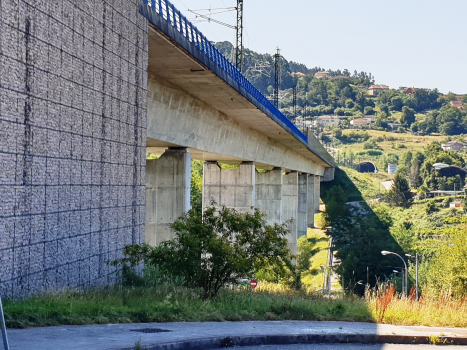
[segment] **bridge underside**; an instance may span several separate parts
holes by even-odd
[[[244,161],[254,161],[258,168],[269,169],[276,167],[324,176],[325,168],[332,167],[311,150],[310,146],[302,142],[259,109],[246,98],[184,48],[155,27],[150,27],[149,33],[148,96],[148,118],[147,141],[148,151],[161,154],[168,147],[187,147],[190,151],[193,159],[206,160],[215,160],[223,163],[238,164]],[[185,39],[181,36],[177,41]]]
[[[207,206],[213,199],[217,204],[234,208],[241,212],[251,211],[253,206],[267,213],[268,223],[281,222],[292,219],[289,225],[289,247],[293,252],[297,252],[297,238],[307,234],[307,229],[314,226],[314,213],[319,209],[320,181],[333,180],[334,166],[323,158],[322,150],[317,151],[312,147],[322,147],[312,134],[312,146],[304,142],[293,132],[255,104],[245,92],[240,93],[225,76],[221,78],[210,64],[197,55],[197,49],[174,31],[171,36],[150,24],[149,36],[147,151],[162,155],[158,160],[147,160],[146,221],[146,241],[154,246],[173,237],[169,224],[190,208],[190,179],[192,159],[205,161],[203,173],[203,206]],[[239,165],[234,169],[221,169],[218,163]],[[269,170],[265,173],[257,171],[258,169]]]

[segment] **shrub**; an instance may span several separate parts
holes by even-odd
[[[256,210],[252,213],[241,214],[234,210],[224,207],[218,210],[213,204],[205,210],[203,216],[199,211],[191,210],[172,224],[171,228],[175,233],[175,239],[162,242],[158,247],[152,247],[146,244],[126,246],[124,250],[124,258],[113,262],[113,265],[136,266],[144,262],[146,266],[157,266],[162,273],[182,279],[185,286],[203,288],[204,292],[203,298],[208,299],[215,297],[221,288],[228,283],[237,284],[240,279],[253,276],[254,269],[261,269],[266,268],[278,275],[285,275],[287,266],[293,271],[291,261],[292,255],[287,246],[287,241],[285,237],[289,231],[285,228],[288,222],[283,224],[267,225],[264,214]]]
[[[326,217],[324,213],[319,213],[315,214],[315,220],[314,218],[315,223],[315,227],[322,229],[324,229],[326,226],[327,222]]]
[[[370,149],[368,150],[360,151],[356,152],[357,155],[368,156],[379,156],[383,154],[384,153],[380,150]]]

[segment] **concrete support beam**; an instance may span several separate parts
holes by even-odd
[[[308,205],[307,226],[313,229],[314,225],[315,203],[315,175],[309,175],[308,178],[308,187],[307,193]]]
[[[308,222],[308,174],[304,173],[298,175],[298,209],[297,224],[297,239],[303,236],[307,236]]]
[[[150,245],[155,246],[166,240],[173,239],[173,234],[169,227],[175,220],[190,209],[191,166],[191,155],[186,149],[180,148],[169,148],[159,159],[147,161],[146,170],[146,220],[145,241]]]
[[[298,208],[298,172],[291,172],[283,176],[283,214],[282,216],[284,221],[289,220],[293,221],[287,226],[290,231],[288,238],[289,243],[288,245],[293,254],[297,253],[297,230]]]
[[[224,206],[235,209],[241,213],[250,212],[255,205],[256,196],[255,195],[255,166],[253,162],[244,162],[235,169],[221,169],[217,162],[206,162],[204,166],[203,181],[203,208],[210,205],[211,200],[214,200],[218,206]]]
[[[266,128],[268,121],[267,117],[263,115],[255,116],[262,113],[256,108],[252,109],[254,115],[249,114],[249,104],[228,106],[233,101],[237,101],[238,93],[224,100],[218,96],[226,91],[222,89],[210,91],[206,98],[215,100],[236,116],[229,116],[210,105],[188,94],[185,89],[178,89],[164,80],[159,81],[156,77],[150,75],[148,83],[148,127],[147,131],[148,147],[162,147],[166,145],[176,145],[191,148],[200,151],[234,158],[239,160],[248,161],[310,173],[324,175],[325,166],[312,152],[304,151],[305,147],[301,145],[297,149],[288,142],[277,140],[285,131],[274,132]],[[208,81],[203,81],[200,73],[191,72],[191,77],[187,79],[180,79],[181,70],[177,70],[178,82],[186,82],[194,86],[214,86]],[[219,162],[223,158],[210,158]],[[259,130],[253,128],[253,123]],[[208,161],[209,158],[201,158]]]
[[[319,175],[315,175],[314,180],[315,185],[314,186],[315,199],[314,202],[315,212],[319,212],[320,198],[320,190],[321,178]]]
[[[283,176],[283,172],[282,168],[275,168],[272,170],[264,173],[256,172],[256,208],[267,214],[267,220],[268,224],[272,225],[275,223],[282,223],[282,196]]]

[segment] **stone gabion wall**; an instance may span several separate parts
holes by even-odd
[[[105,285],[115,281],[115,269],[107,265],[107,261],[120,257],[123,245],[144,242],[145,200],[145,179],[148,37],[148,23],[138,12],[139,0],[26,0],[0,0],[0,294],[5,297],[22,297],[64,288],[82,288]]]

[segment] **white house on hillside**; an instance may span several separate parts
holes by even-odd
[[[467,146],[463,143],[455,141],[451,141],[443,144],[441,144],[442,149],[444,150],[459,151]]]
[[[321,116],[316,119],[316,124],[323,127],[335,126],[339,126],[341,123],[341,119],[340,119],[336,116]]]

